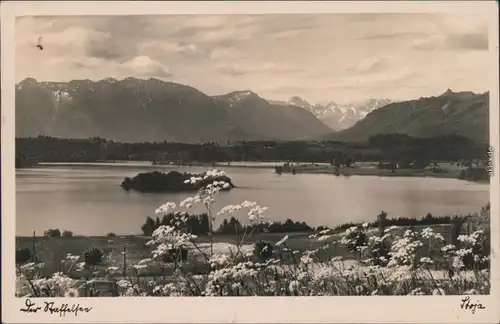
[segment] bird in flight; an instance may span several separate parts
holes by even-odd
[[[38,44],[35,46],[41,50],[45,49],[44,48],[41,42],[42,41],[42,37],[40,36],[38,39]]]

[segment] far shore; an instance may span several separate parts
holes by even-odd
[[[437,166],[445,172],[434,172],[432,168],[420,169],[397,169],[393,171],[385,169],[379,169],[374,163],[371,166],[369,162],[361,162],[369,166],[360,166],[356,164],[349,167],[340,167],[337,173],[335,166],[323,163],[298,162],[300,163],[294,163],[296,174],[320,174],[340,176],[368,176],[391,177],[419,177],[453,179],[460,180],[460,172],[463,168],[455,167],[450,168],[447,163],[441,163]],[[202,163],[196,162],[181,165],[175,164],[159,164],[155,165],[147,161],[96,161],[94,162],[42,162],[37,165],[42,166],[69,166],[73,165],[92,166],[99,166],[117,164],[124,167],[128,164],[138,167],[146,166],[149,167],[195,167],[218,168],[245,168],[274,170],[275,166],[279,165],[283,165],[283,161],[259,161],[239,162]],[[479,180],[475,181],[469,180],[462,180],[465,181],[487,184],[490,180]],[[292,173],[283,171],[283,174],[287,175]]]

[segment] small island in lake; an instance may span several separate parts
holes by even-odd
[[[215,181],[223,181],[230,185],[226,188],[221,189],[223,190],[229,190],[235,187],[230,178],[224,175],[216,177],[209,177],[195,183],[185,183],[185,181],[193,177],[204,177],[205,173],[199,174],[182,173],[175,171],[171,171],[167,173],[158,172],[159,171],[140,173],[136,176],[132,178],[126,177],[120,186],[127,191],[131,189],[141,192],[160,192],[183,191],[195,191]]]

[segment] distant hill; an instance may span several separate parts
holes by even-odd
[[[461,135],[469,138],[477,142],[486,143],[489,139],[489,93],[477,94],[470,92],[454,92],[449,90],[439,96],[408,101],[392,103],[371,112],[363,119],[357,122],[354,126],[336,133],[321,137],[321,139],[330,139],[344,141],[365,141],[371,136],[379,134],[397,133],[409,135],[413,137],[429,137],[447,135]]]
[[[331,129],[315,118],[313,114],[300,108],[292,106],[273,105],[250,91],[240,91],[221,96],[211,97],[189,86],[153,79],[144,80],[133,78],[127,78],[121,81],[109,78],[95,82],[88,80],[75,80],[68,82],[39,82],[29,77],[16,85],[16,137],[26,137],[42,135],[58,137],[77,138],[100,137],[121,142],[170,141],[191,143],[196,142],[250,140],[292,140],[332,133]]]
[[[267,138],[286,139],[284,138],[300,139],[305,138],[304,134],[315,132],[322,134],[332,133],[332,129],[323,124],[311,113],[299,107],[287,105],[272,104],[251,91],[250,90],[233,92],[225,95],[213,97],[217,100],[222,102],[230,107],[228,111],[229,119],[235,123],[234,126],[246,134],[251,134],[259,138]],[[287,123],[284,125],[280,124],[283,122]]]

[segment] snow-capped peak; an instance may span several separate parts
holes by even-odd
[[[391,103],[391,100],[385,99],[375,99],[373,98],[358,102],[339,104],[334,101],[327,101],[319,103],[313,105],[300,97],[294,96],[289,99],[288,104],[304,108],[314,114],[319,119],[329,126],[337,130],[340,130],[351,126],[359,120],[365,117],[369,113],[374,110]]]
[[[245,91],[240,91],[235,93],[234,95],[235,99],[240,100],[241,100],[247,97],[255,95],[252,91],[248,90],[243,90]]]
[[[112,77],[108,77],[104,79],[103,80],[103,81],[111,83],[115,83],[119,82],[118,80]]]
[[[226,101],[229,102],[230,106],[233,106],[238,103],[245,99],[250,98],[260,98],[258,95],[253,92],[249,90],[244,90],[240,91],[236,91],[229,93],[225,95],[215,96],[215,98],[218,98]]]
[[[312,105],[300,97],[298,96],[294,96],[290,98],[288,102],[289,104],[307,109],[308,109],[313,106]]]
[[[72,98],[70,94],[67,91],[63,90],[56,90],[52,92],[57,102],[59,102],[67,100],[71,100]]]

